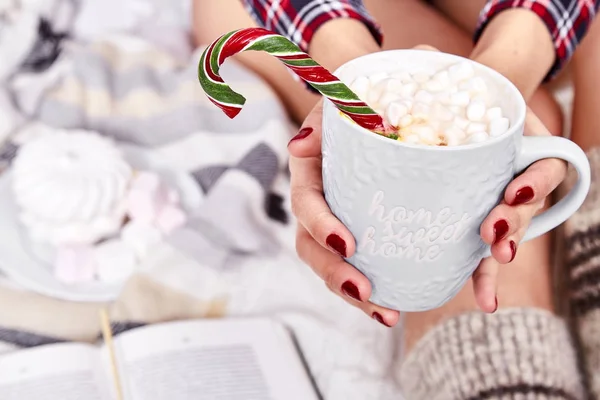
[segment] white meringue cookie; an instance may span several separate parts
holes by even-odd
[[[17,156],[13,165],[13,191],[15,200],[21,211],[22,222],[32,233],[36,240],[55,244],[70,243],[90,244],[118,231],[124,216],[123,201],[132,176],[132,170],[112,141],[93,132],[58,130],[51,134],[41,136],[23,145]]]

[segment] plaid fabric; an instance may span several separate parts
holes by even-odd
[[[547,81],[554,77],[570,59],[578,45],[585,35],[600,6],[600,0],[489,0],[480,15],[479,23],[474,38],[476,42],[486,26],[494,16],[507,9],[516,7],[530,9],[538,15],[546,25],[552,37],[556,52],[555,62],[546,78]]]
[[[352,18],[365,23],[380,44],[383,39],[381,29],[365,9],[361,0],[243,0],[247,8],[258,24],[287,37],[306,51],[313,35],[322,24],[334,18]],[[495,16],[506,9],[518,7],[529,9],[539,15],[550,31],[556,50],[556,60],[547,77],[549,79],[556,75],[570,58],[587,31],[600,6],[600,0],[488,0],[480,15],[479,23],[474,38],[476,42],[489,21]]]
[[[299,46],[303,51],[307,51],[311,38],[321,25],[335,18],[350,18],[363,22],[369,29],[378,43],[382,43],[382,34],[379,26],[369,14],[364,7],[361,0],[243,0],[247,9],[260,26],[285,36]]]

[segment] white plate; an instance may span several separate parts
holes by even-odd
[[[24,288],[45,295],[65,300],[85,302],[102,302],[114,300],[119,295],[124,282],[120,284],[108,284],[100,282],[93,282],[70,285],[57,280],[54,276],[52,263],[53,253],[50,248],[32,243],[29,238],[26,231],[18,219],[18,210],[12,195],[10,170],[0,175],[0,270],[10,279]],[[160,174],[166,183],[180,192],[182,205],[187,211],[195,209],[201,204],[203,196],[200,188],[187,172],[170,170],[166,163],[150,151],[128,145],[121,147],[129,163],[137,170],[149,170]]]

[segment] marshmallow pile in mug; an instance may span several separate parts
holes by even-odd
[[[508,118],[504,117],[501,109],[492,101],[493,95],[484,78],[478,75],[470,62],[464,61],[439,70],[422,70],[411,73],[401,70],[390,73],[378,73],[368,76],[361,76],[350,82],[350,88],[380,114],[384,116],[390,124],[398,128],[397,139],[413,144],[452,146],[481,142],[503,134],[508,130],[510,124]]]

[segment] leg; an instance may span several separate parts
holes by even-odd
[[[600,244],[599,230],[600,222],[598,211],[600,207],[600,117],[597,106],[600,101],[600,82],[597,77],[600,66],[600,49],[598,45],[600,38],[600,20],[596,19],[573,59],[572,63],[575,94],[571,138],[588,153],[592,170],[592,184],[589,195],[580,210],[567,222],[565,231],[566,235],[567,263],[570,276],[570,311],[575,323],[584,358],[584,364],[588,377],[593,399],[600,398],[600,320],[600,266],[597,255]],[[575,177],[570,175],[571,183]]]
[[[574,56],[572,62],[572,68],[575,91],[573,111],[572,139],[581,146],[584,150],[588,150],[594,147],[600,146],[600,115],[598,112],[598,103],[600,103],[600,81],[598,78],[598,71],[600,71],[600,22],[596,19],[587,35],[584,39]]]

